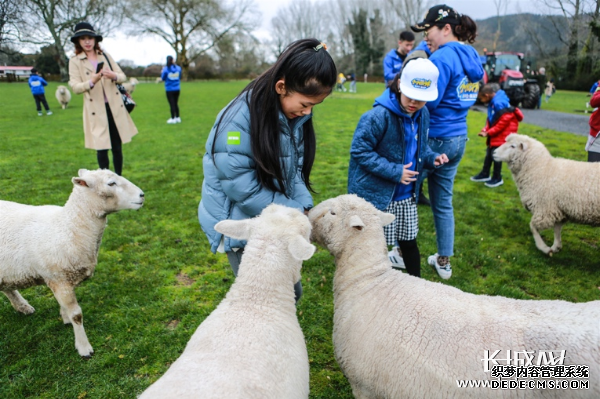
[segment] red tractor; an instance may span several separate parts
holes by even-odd
[[[512,106],[520,106],[527,109],[533,109],[537,106],[540,94],[540,89],[536,80],[531,78],[525,79],[523,75],[520,71],[522,61],[524,57],[524,53],[508,52],[488,52],[481,57],[485,73],[483,83],[490,83],[494,82],[499,83],[501,89],[505,91],[510,100]]]

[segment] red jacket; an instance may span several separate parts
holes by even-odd
[[[487,145],[491,147],[498,147],[505,143],[508,135],[512,133],[517,133],[519,124],[519,122],[523,120],[523,115],[520,109],[515,107],[513,112],[511,108],[506,108],[498,112],[504,112],[494,123],[490,128],[489,121],[486,121],[486,125],[484,129],[488,134]]]
[[[600,130],[600,112],[597,108],[591,115],[589,120],[590,130],[590,136],[596,137]],[[594,108],[600,107],[600,87],[596,91],[592,97],[590,101],[590,106]]]

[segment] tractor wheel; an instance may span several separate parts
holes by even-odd
[[[538,85],[534,83],[530,84],[526,84],[524,88],[525,90],[524,96],[522,100],[522,107],[526,109],[532,109],[536,108],[538,103],[540,94],[540,90]]]

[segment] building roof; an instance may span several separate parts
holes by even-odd
[[[34,67],[32,66],[0,66],[0,70],[4,70],[5,71],[9,70],[16,71],[29,71]]]

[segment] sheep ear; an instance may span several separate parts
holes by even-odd
[[[349,222],[350,226],[351,227],[357,230],[362,230],[364,227],[365,226],[363,222],[359,216],[357,215],[352,215]]]
[[[220,233],[232,238],[246,240],[250,237],[251,227],[250,220],[223,220],[215,225],[215,230]]]
[[[92,187],[90,186],[92,185],[88,184],[88,181],[80,177],[73,177],[72,180],[73,184],[85,187]]]
[[[381,222],[381,226],[385,226],[393,222],[395,218],[396,217],[392,214],[379,211],[379,217]]]
[[[315,251],[316,247],[308,242],[302,236],[298,235],[292,238],[288,246],[288,249],[293,258],[297,260],[306,260],[311,258]]]
[[[523,150],[523,151],[527,150],[527,144],[522,142],[523,143],[520,143],[521,150]]]
[[[78,176],[80,177],[84,177],[82,176],[90,171],[86,169],[85,169],[79,169],[78,172]]]

